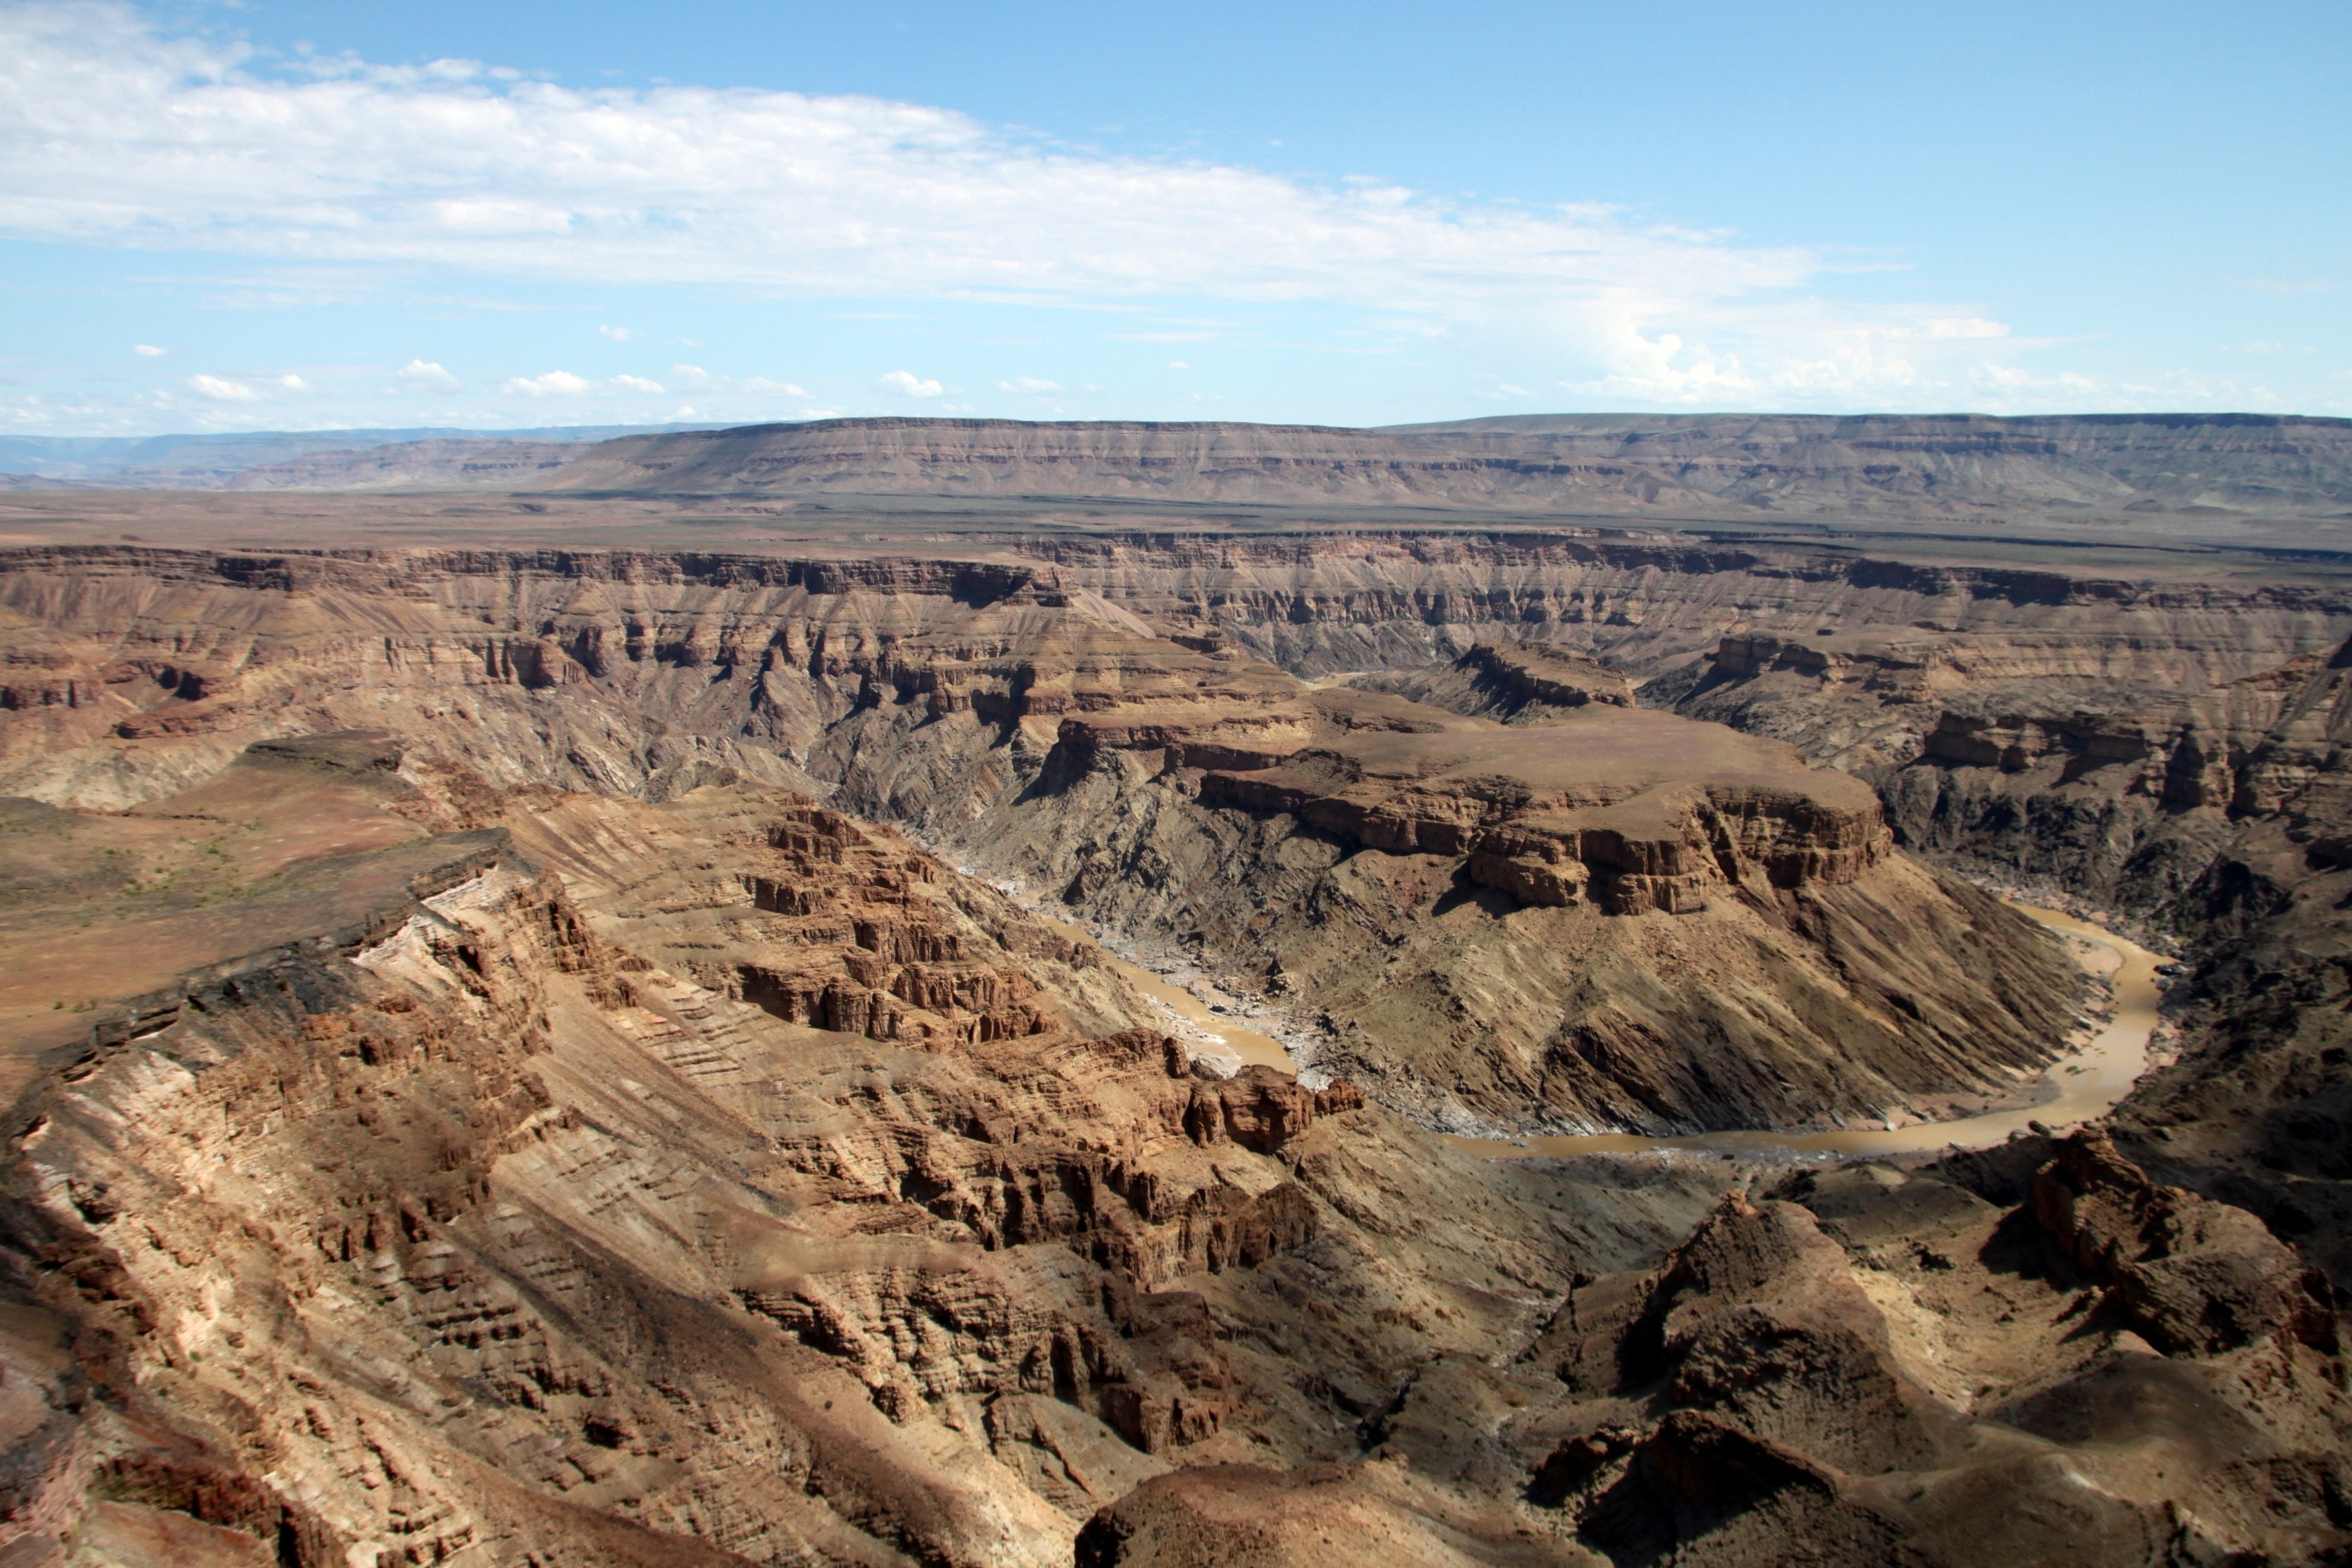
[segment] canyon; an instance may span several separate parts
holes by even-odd
[[[0,1072],[14,1103],[0,1252],[0,1562],[1284,1564],[1341,1552],[1399,1563],[2284,1563],[2352,1561],[2352,1417],[2339,1304],[2349,1288],[2352,576],[2328,553],[2332,423],[1671,421],[1637,431],[1597,417],[1372,433],[1092,426],[1079,443],[943,422],[625,436],[479,494],[26,494],[0,519]],[[2069,907],[2165,956],[2147,1072],[2095,1123],[1851,1160],[1792,1146],[1807,1135],[2036,1110],[2116,1003],[2106,979],[2002,894]],[[1412,511],[1496,507],[1663,444],[1699,511],[1741,500],[1734,454],[1770,439],[1812,454],[1771,492],[1817,530],[1681,526],[1614,476],[1615,523]],[[1907,479],[1822,477],[1874,444],[2038,514],[2006,535],[1938,536],[1969,508]],[[1220,473],[1232,515],[1141,515],[1102,465]],[[900,443],[860,491],[823,465],[846,436]],[[2048,477],[2062,464],[2119,519],[2101,543]],[[988,460],[1013,442],[1000,495],[965,502],[944,470]],[[1656,1144],[1547,1154],[1549,1136],[1610,1132]],[[1244,1061],[1216,1031],[1246,1024],[1288,1059]],[[1693,1134],[1762,1129],[1793,1143],[1676,1148]]]

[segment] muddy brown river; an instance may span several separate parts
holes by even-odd
[[[2036,1123],[2053,1132],[2097,1118],[2122,1099],[2146,1067],[2148,1044],[2158,1019],[2159,956],[2101,927],[2054,910],[2016,903],[2011,905],[2053,930],[2083,939],[2085,967],[2107,977],[2113,988],[2113,1009],[2095,1036],[2051,1063],[2041,1082],[2056,1090],[2029,1106],[1945,1121],[1822,1132],[1733,1131],[1675,1137],[1612,1134],[1485,1139],[1446,1134],[1446,1141],[1465,1150],[1501,1158],[1639,1153],[1667,1149],[1731,1153],[1792,1153],[1839,1155],[1905,1155],[1995,1145]],[[1279,1041],[1212,1009],[1195,995],[1105,948],[1103,961],[1190,1026],[1196,1050],[1206,1044],[1209,1053],[1295,1071],[1295,1062]],[[1090,932],[1032,908],[1033,912],[1072,935],[1095,940]]]

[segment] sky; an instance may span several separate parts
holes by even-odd
[[[2352,416],[2352,5],[2326,3],[1611,4],[1098,4],[567,2],[0,4],[0,434],[757,422],[865,414],[1381,423],[1561,411],[2070,412],[2222,409]]]

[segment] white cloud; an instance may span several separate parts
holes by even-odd
[[[215,402],[247,403],[272,401],[282,396],[309,394],[313,390],[299,374],[288,373],[270,377],[246,379],[227,378],[201,373],[188,377],[183,384],[202,397]]]
[[[795,383],[758,376],[739,379],[709,372],[700,367],[688,364],[672,366],[671,378],[673,383],[684,388],[699,391],[732,392],[807,397],[807,391]]]
[[[142,357],[164,357],[169,351],[165,349],[152,345],[138,344],[133,347],[133,354]]]
[[[600,335],[615,341],[626,341],[638,335],[633,329],[605,325],[600,325],[597,329]]]
[[[463,390],[459,380],[438,363],[413,360],[395,372],[395,378],[404,391],[419,393],[445,395],[454,394]]]
[[[248,402],[262,401],[265,395],[262,392],[244,382],[199,373],[187,378],[184,384],[192,391],[205,398],[217,402]]]
[[[944,390],[940,381],[919,379],[907,371],[894,371],[878,377],[878,383],[887,391],[896,395],[916,398],[932,398],[940,396]]]
[[[1428,195],[1371,179],[1321,183],[1242,166],[1108,155],[1043,145],[949,110],[857,97],[686,87],[576,90],[460,61],[396,68],[344,58],[272,75],[236,47],[160,34],[133,10],[103,1],[36,0],[0,6],[0,235],[21,239],[218,251],[319,262],[445,266],[493,275],[630,284],[735,284],[804,298],[1117,302],[1184,298],[1256,304],[1314,301],[1366,313],[1392,332],[1473,336],[1547,355],[1585,390],[1671,401],[1872,398],[1975,386],[2029,346],[1965,303],[1864,304],[1815,298],[1826,258],[1808,247],[1759,246],[1594,204],[1523,205]],[[1138,332],[1146,342],[1200,341],[1202,332]]]
[[[1065,390],[1060,382],[1029,377],[1022,377],[1002,382],[997,384],[1005,392],[1027,395],[1048,395],[1059,393]]]
[[[595,382],[567,371],[556,370],[533,378],[512,378],[501,384],[501,391],[536,397],[586,395],[597,390]]]
[[[1173,370],[1187,370],[1192,369],[1188,362],[1180,360],[1170,361],[1167,368]]]
[[[660,393],[665,390],[662,384],[648,379],[625,373],[614,376],[612,380],[613,386],[624,391],[646,393]]]

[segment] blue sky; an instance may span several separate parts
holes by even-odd
[[[2352,414],[2347,149],[2352,146],[2352,11],[2342,4],[1198,5],[671,4],[0,4],[0,434],[787,419],[867,413],[1381,423],[1575,409],[2029,412],[2206,408]]]

